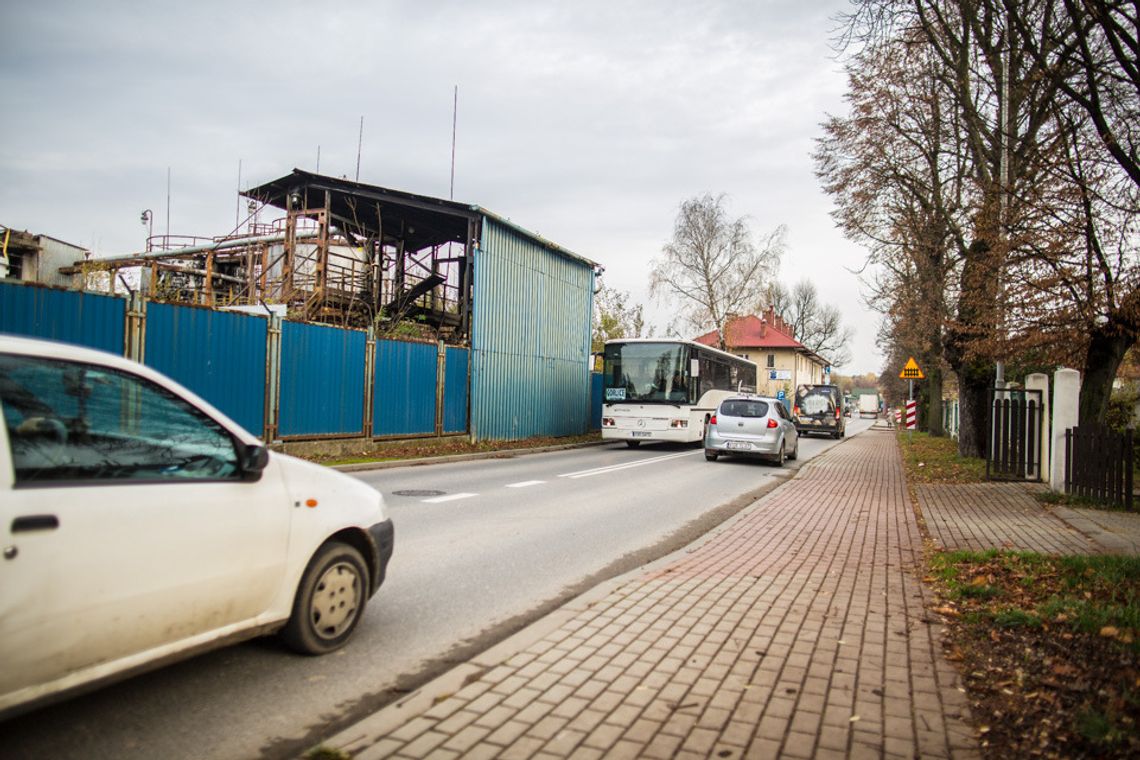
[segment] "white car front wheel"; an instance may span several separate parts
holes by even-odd
[[[364,559],[354,547],[339,542],[326,543],[314,556],[300,582],[291,617],[280,635],[289,646],[300,653],[318,655],[334,651],[346,643],[362,616],[368,594],[369,575]]]

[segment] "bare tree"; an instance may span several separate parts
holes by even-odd
[[[1055,80],[1061,91],[1090,118],[1106,150],[1136,186],[1140,186],[1140,5],[1131,0],[1001,0],[1005,12],[1022,45],[1043,75]]]
[[[655,297],[667,299],[678,304],[677,321],[690,332],[707,329],[710,325],[717,331],[719,347],[725,348],[724,328],[730,316],[741,314],[752,306],[764,282],[777,270],[784,247],[785,227],[778,227],[756,244],[745,218],[731,219],[725,207],[725,197],[708,194],[682,202],[675,224],[672,240],[664,246],[662,256],[653,261],[651,275],[651,292]]]
[[[604,344],[607,340],[632,337],[642,337],[645,330],[642,305],[631,302],[629,293],[602,285],[595,294],[592,335],[592,352],[597,353],[603,350]]]
[[[839,310],[834,306],[820,302],[816,287],[811,281],[804,279],[795,285],[790,293],[779,283],[773,283],[766,289],[762,305],[770,306],[787,321],[793,329],[794,337],[807,348],[825,358],[835,367],[845,366],[852,359],[849,347],[852,336],[851,329],[843,325]]]

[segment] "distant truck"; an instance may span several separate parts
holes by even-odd
[[[858,405],[860,418],[867,416],[877,419],[879,408],[879,399],[877,394],[864,394],[859,397]]]

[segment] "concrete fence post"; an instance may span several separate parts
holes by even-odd
[[[1064,491],[1066,458],[1065,447],[1065,435],[1067,430],[1077,425],[1079,421],[1079,395],[1081,378],[1078,371],[1070,369],[1060,369],[1054,373],[1054,394],[1051,438],[1052,444],[1049,485],[1053,491]]]
[[[1031,474],[1037,476],[1043,481],[1047,480],[1049,476],[1047,470],[1050,466],[1050,417],[1048,413],[1050,400],[1048,376],[1043,373],[1032,373],[1025,378],[1025,387],[1027,391],[1040,391],[1040,417],[1032,422],[1035,426],[1040,420],[1040,428],[1037,432],[1037,471]],[[1027,394],[1027,400],[1032,398],[1032,394]]]

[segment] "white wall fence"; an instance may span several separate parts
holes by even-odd
[[[1042,463],[1044,471],[1042,479],[1052,490],[1062,492],[1065,488],[1065,470],[1066,464],[1065,433],[1069,429],[1077,426],[1081,377],[1077,370],[1062,368],[1054,373],[1051,400],[1049,377],[1043,373],[1035,373],[1026,377],[1025,390],[1041,392],[1042,407],[1052,413],[1044,415],[1043,428],[1036,438],[1040,447],[1038,462]],[[950,437],[958,439],[960,424],[960,407],[958,399],[943,399],[941,404],[943,428]]]

